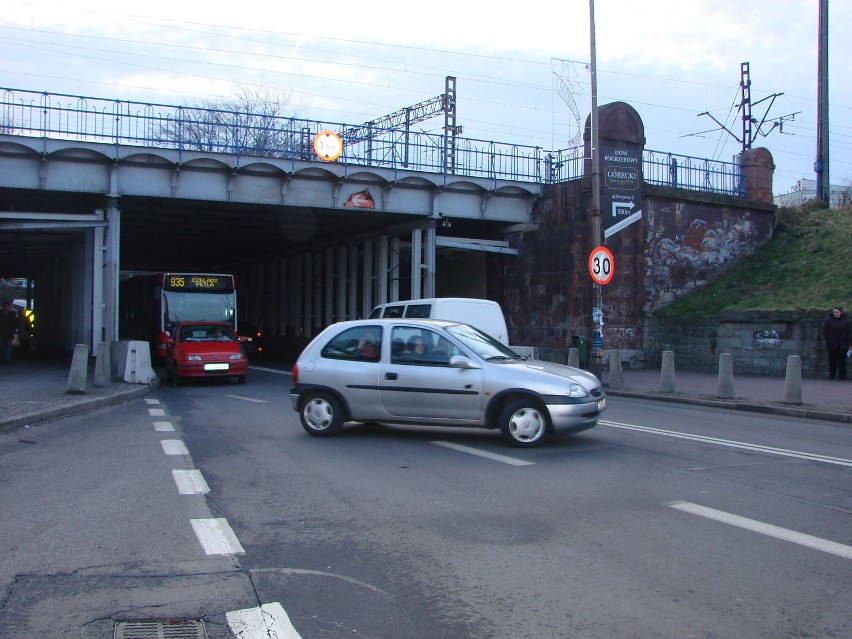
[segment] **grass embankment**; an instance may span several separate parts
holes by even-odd
[[[852,305],[852,205],[838,210],[829,210],[812,203],[800,207],[778,209],[776,214],[777,226],[774,236],[754,254],[741,260],[719,279],[659,310],[655,316],[663,318],[705,317],[727,311],[798,311],[822,313],[839,304],[848,311]]]

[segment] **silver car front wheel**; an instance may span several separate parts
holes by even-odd
[[[519,399],[511,402],[504,407],[500,415],[500,428],[505,439],[514,446],[521,447],[530,447],[538,445],[544,440],[550,429],[549,418],[545,409],[539,403],[532,399]]]

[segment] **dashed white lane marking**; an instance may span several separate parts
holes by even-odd
[[[281,639],[301,639],[301,636],[292,625],[286,612],[278,602],[264,604],[260,607],[227,612],[226,618],[232,633],[241,639],[267,639],[272,636]]]
[[[166,415],[164,414],[166,414],[164,410],[159,408],[149,408],[148,411],[149,415],[153,417],[161,417]]]
[[[210,492],[208,484],[199,470],[185,470],[175,469],[171,471],[180,494],[206,494]]]
[[[232,529],[224,518],[216,518],[212,519],[191,519],[191,524],[199,540],[207,555],[223,555],[244,554],[244,550]]]
[[[714,509],[683,501],[672,501],[664,504],[670,507],[686,512],[763,534],[769,536],[849,559],[852,559],[852,547],[802,533]]]
[[[189,452],[182,440],[161,440],[161,444],[164,452],[167,455],[189,455]]]
[[[153,423],[155,431],[166,432],[170,432],[175,430],[171,422],[165,421],[157,421]]]
[[[232,398],[250,402],[261,403],[268,403],[268,401],[266,400],[257,399],[243,396],[229,394],[225,396]]]
[[[469,454],[485,458],[507,464],[517,466],[534,465],[534,462],[518,459],[503,455],[480,450],[470,447],[444,441],[434,441],[430,443],[441,446]]]
[[[160,403],[160,399],[146,398],[145,400],[147,404],[152,405],[159,405]]]
[[[709,437],[622,423],[600,420],[599,425],[676,438],[683,439],[752,451],[837,465],[852,467],[852,460],[815,454],[799,451],[790,450]]]

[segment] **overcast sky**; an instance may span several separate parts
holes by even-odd
[[[125,2],[85,0],[5,0],[0,18],[0,87],[187,106],[234,97],[240,83],[287,97],[300,117],[336,123],[358,124],[444,93],[446,75],[456,77],[457,119],[465,137],[560,150],[570,146],[579,126],[563,96],[571,95],[583,122],[591,109],[589,0],[525,0],[508,10],[495,3],[434,0],[418,5],[381,0],[301,2],[281,0],[234,3],[188,0]],[[710,112],[738,137],[742,135],[740,82],[742,62],[750,64],[752,113],[768,132],[776,120],[784,123],[754,143],[771,150],[776,164],[775,193],[788,192],[800,178],[812,179],[816,148],[818,0],[595,0],[598,104],[624,100],[643,117],[648,149],[729,161],[741,150],[741,143],[702,112]],[[852,25],[852,1],[832,0],[830,7],[830,135],[831,183],[852,184],[852,41],[842,27]],[[418,124],[422,130],[441,130],[442,118]]]

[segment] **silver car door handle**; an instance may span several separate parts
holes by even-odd
[[[385,373],[385,379],[390,380],[395,380],[398,378],[398,374],[393,372],[389,372]]]

